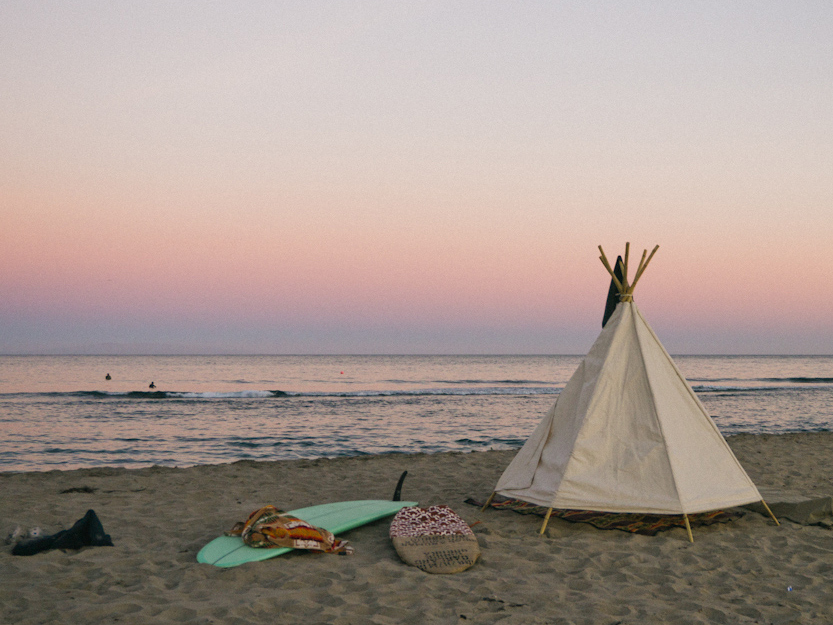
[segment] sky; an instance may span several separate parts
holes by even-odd
[[[0,11],[0,353],[459,354],[583,354],[599,333],[609,279],[597,246],[613,260],[630,241],[632,258],[658,244],[660,248],[637,287],[635,301],[671,354],[833,354],[833,113],[833,2],[819,1],[412,1],[247,1],[223,2],[3,0]]]

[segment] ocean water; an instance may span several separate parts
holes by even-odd
[[[142,467],[152,465],[185,466],[231,462],[242,459],[268,460],[328,457],[395,452],[401,453],[463,451],[519,448],[549,408],[583,358],[579,356],[0,356],[0,471],[35,471],[106,466]],[[724,434],[805,432],[833,429],[833,357],[678,356],[674,359]]]

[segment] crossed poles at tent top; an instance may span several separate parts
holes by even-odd
[[[622,273],[622,280],[620,281],[611,267],[601,245],[598,246],[601,253],[600,259],[610,275],[620,294],[620,301],[632,301],[635,287],[660,245],[656,245],[648,257],[647,249],[643,251],[642,257],[640,261],[632,284],[628,284],[628,267],[630,243],[626,242],[624,261],[620,261]]]

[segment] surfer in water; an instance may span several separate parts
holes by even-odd
[[[155,389],[156,387],[155,383],[152,381],[149,386],[150,389]]]

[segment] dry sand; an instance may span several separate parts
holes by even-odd
[[[753,511],[730,523],[695,529],[695,543],[689,543],[684,530],[671,530],[650,538],[553,519],[545,536],[537,534],[541,519],[505,511],[481,511],[462,502],[468,497],[486,497],[515,452],[490,452],[465,454],[391,455],[308,461],[249,462],[189,468],[101,469],[0,475],[0,531],[39,525],[49,534],[69,526],[92,507],[116,546],[86,548],[76,552],[49,551],[30,557],[11,556],[9,545],[0,550],[0,621],[7,623],[109,623],[132,624],[173,623],[255,624],[278,623],[519,623],[641,624],[648,623],[833,623],[833,531],[784,521],[780,527]],[[430,575],[400,562],[387,535],[388,519],[346,533],[357,553],[349,557],[298,552],[225,570],[195,562],[199,548],[266,502],[288,509],[341,500],[390,497],[401,470],[410,471],[402,496],[425,505],[448,503],[473,526],[482,548],[481,561],[457,575]],[[833,495],[833,433],[772,436],[737,435],[729,441],[750,476],[761,487],[777,487],[812,496]],[[60,491],[83,487],[94,489],[93,493]]]

